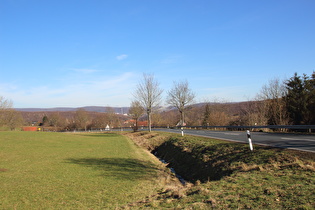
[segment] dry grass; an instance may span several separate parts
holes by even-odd
[[[209,177],[194,181],[194,184],[189,183],[185,186],[175,185],[167,185],[167,180],[171,178],[164,177],[164,188],[161,188],[160,192],[135,206],[132,208],[187,209],[278,209],[315,209],[315,179],[314,175],[315,163],[315,154],[303,152],[270,148],[258,146],[255,147],[255,152],[249,152],[246,145],[231,143],[215,140],[187,136],[184,138],[171,135],[167,138],[167,135],[150,135],[143,133],[140,135],[136,134],[133,138],[137,141],[136,135],[143,138],[139,141],[144,143],[139,145],[144,145],[151,150],[162,145],[164,150],[168,150],[170,165],[186,168],[187,173],[197,173],[198,168],[210,167],[220,173],[220,178],[210,182]],[[203,170],[201,174],[209,172],[209,170]],[[155,143],[154,139],[159,139],[159,143]],[[224,172],[229,170],[229,174]],[[198,165],[202,162],[204,165]],[[189,161],[197,161],[192,163]]]
[[[139,146],[144,148],[150,151],[154,150],[154,148],[158,146],[164,142],[168,137],[169,136],[165,136],[158,134],[160,133],[153,133],[155,132],[150,133],[146,131],[144,131],[140,132],[126,133],[124,134],[134,141],[134,143],[135,143]]]

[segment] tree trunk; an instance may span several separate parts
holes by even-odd
[[[185,126],[184,115],[184,111],[180,111],[181,121],[181,126]]]
[[[136,119],[135,127],[134,128],[134,132],[138,131],[138,119]]]
[[[151,131],[151,112],[149,111],[147,112],[148,118],[148,129],[150,133]]]

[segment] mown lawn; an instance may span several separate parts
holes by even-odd
[[[130,141],[126,137],[111,133],[97,134],[48,133],[42,132],[0,132],[0,209],[96,209],[120,207],[154,193],[157,175],[159,170],[155,161],[145,152]]]

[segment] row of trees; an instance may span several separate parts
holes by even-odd
[[[190,89],[187,81],[174,82],[173,87],[167,92],[166,103],[170,108],[166,110],[161,110],[162,94],[162,90],[153,75],[145,74],[133,93],[134,99],[130,106],[129,117],[135,120],[134,130],[138,129],[138,121],[147,119],[149,130],[151,131],[152,122],[157,126],[215,126],[238,125],[285,125],[292,124],[296,125],[305,124],[315,124],[315,71],[311,76],[294,74],[290,79],[282,81],[278,79],[270,80],[267,84],[263,86],[255,99],[246,102],[234,103],[229,103],[217,100],[193,105],[195,97],[195,93]],[[35,117],[34,113],[17,112],[13,108],[12,102],[0,96],[0,125],[12,130],[28,122],[40,122],[40,125],[70,130],[79,129],[105,128],[108,124],[111,127],[125,127],[130,125],[124,123],[128,120],[128,116],[118,115],[113,111],[109,109],[102,113],[96,113],[88,112],[82,109],[72,112],[62,112],[40,113]]]
[[[208,102],[201,106],[188,106],[194,102],[195,95],[190,88],[187,81],[178,82],[174,82],[173,88],[168,92],[166,102],[169,105],[177,109],[179,115],[173,114],[173,118],[177,119],[177,125],[184,126],[188,123],[190,126],[200,125],[204,126],[249,125],[288,125],[315,124],[315,72],[310,76],[305,75],[300,76],[296,73],[288,80],[281,81],[277,79],[270,80],[267,84],[262,87],[256,98],[247,102],[236,105],[219,102]],[[130,114],[136,121],[141,117],[145,109],[149,126],[149,131],[151,131],[151,120],[152,110],[159,107],[161,100],[162,91],[159,87],[159,83],[155,80],[153,75],[148,75],[144,74],[143,79],[138,85],[134,94],[135,99],[131,104]],[[159,125],[163,126],[173,124],[172,119],[167,122],[160,120],[156,113],[155,125]],[[171,110],[162,118],[167,119],[171,114]],[[187,113],[188,119],[184,120]],[[203,115],[199,114],[203,111]],[[164,115],[161,112],[159,115]]]
[[[125,116],[116,114],[113,109],[107,108],[106,112],[101,113],[97,112],[89,112],[83,109],[79,109],[74,112],[61,112],[37,113],[37,115],[33,113],[33,117],[37,118],[36,122],[37,125],[45,127],[45,129],[48,129],[56,131],[61,130],[85,130],[104,129],[108,126],[117,128],[123,126],[123,122],[127,120]]]
[[[159,107],[161,101],[161,97],[163,90],[159,87],[159,83],[155,79],[153,75],[143,74],[143,79],[138,85],[134,93],[135,100],[131,104],[131,108],[129,112],[130,114],[136,122],[135,129],[136,131],[138,128],[137,123],[139,118],[145,110],[147,115],[148,127],[149,131],[151,132],[152,121],[151,117],[153,110]],[[167,100],[167,104],[174,107],[178,110],[180,114],[180,118],[178,124],[179,125],[184,126],[186,125],[185,120],[185,113],[188,106],[194,101],[195,95],[189,87],[188,81],[182,81],[180,82],[174,82],[173,88],[168,92]]]
[[[17,111],[13,108],[13,104],[11,100],[5,99],[4,97],[0,97],[0,130],[20,130],[22,126],[41,126],[47,129],[55,131],[64,130],[89,130],[98,128],[104,129],[108,126],[115,127],[122,127],[124,121],[126,121],[128,117],[123,115],[119,115],[115,113],[114,109],[107,107],[104,113],[94,112],[89,112],[83,109],[79,109],[74,112],[21,112]]]
[[[263,86],[255,101],[245,110],[248,124],[252,125],[256,123],[260,125],[286,125],[290,124],[297,125],[306,125],[315,124],[315,71],[310,77],[305,74],[300,76],[296,73],[289,79],[281,82],[279,79],[270,80],[269,83]]]

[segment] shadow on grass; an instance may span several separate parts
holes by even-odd
[[[247,144],[229,143],[224,143],[207,146],[202,144],[198,145],[190,146],[185,145],[178,141],[168,141],[156,148],[153,153],[170,164],[167,166],[174,168],[176,172],[186,180],[190,182],[195,182],[198,180],[205,182],[209,180],[219,180],[226,176],[229,176],[236,171],[241,169],[231,166],[242,163],[251,165],[254,164],[260,164],[262,165],[273,159],[279,161],[276,156],[283,151],[283,149],[260,146],[255,146],[254,152],[250,151]],[[280,161],[286,161],[285,159]]]
[[[92,167],[93,169],[101,171],[101,176],[110,176],[114,178],[121,179],[135,180],[142,179],[146,179],[149,177],[154,177],[156,173],[159,169],[149,162],[137,160],[138,159],[118,158],[81,158],[77,159],[73,158],[71,159],[67,159],[67,163],[76,164],[81,165],[87,167]]]

